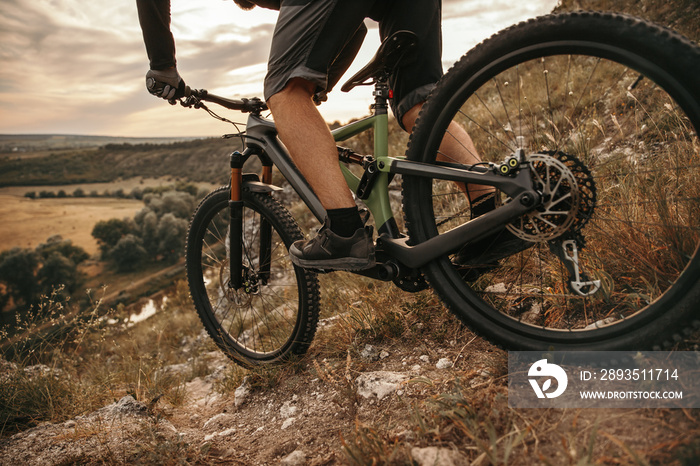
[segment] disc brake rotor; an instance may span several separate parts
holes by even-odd
[[[562,153],[545,152],[528,156],[535,189],[542,193],[542,203],[538,208],[507,225],[508,230],[516,236],[531,242],[545,242],[561,236],[568,232],[580,230],[590,217],[595,203],[595,189],[592,178],[583,164],[573,157]]]
[[[243,286],[238,290],[229,287],[229,262],[227,258],[221,265],[219,271],[219,280],[221,291],[228,301],[238,306],[247,306],[251,303],[254,296],[259,293],[259,281],[257,275],[247,267],[243,265]]]

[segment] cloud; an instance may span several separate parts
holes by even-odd
[[[177,110],[147,94],[144,88],[144,77],[148,64],[134,0],[122,2],[93,2],[82,0],[1,0],[0,8],[0,133],[20,132],[27,133],[52,132],[163,136],[171,134],[190,135],[216,134],[221,127],[212,124],[204,112]],[[203,0],[172,0],[172,24],[178,51],[178,67],[188,84],[233,96],[260,95],[276,13],[258,8],[250,12],[242,12],[231,1]],[[488,28],[496,24],[500,28],[531,15],[534,8],[555,4],[557,0],[536,0],[514,4],[511,0],[444,0],[445,61],[451,62],[477,42],[495,31]],[[344,120],[343,115],[365,113],[369,99],[365,94],[350,96],[334,91],[330,101],[321,108],[327,118]],[[378,41],[371,36],[351,72],[358,69],[374,54]]]
[[[3,64],[0,68],[0,132],[92,132],[109,133],[128,123],[130,117],[160,104],[145,92],[144,77],[148,64],[136,13],[135,2],[111,4],[73,0],[34,0],[30,2],[4,0],[0,5],[0,58]],[[204,28],[203,35],[195,40],[186,32],[177,47],[182,51],[180,59],[192,80],[205,86],[217,87],[231,84],[224,81],[232,69],[259,63],[266,57],[273,26],[264,23],[252,28],[225,26],[215,23]]]

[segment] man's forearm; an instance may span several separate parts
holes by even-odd
[[[170,28],[170,0],[136,0],[139,19],[148,56],[150,63],[150,68],[156,70],[162,70],[173,67],[176,65],[174,40]]]

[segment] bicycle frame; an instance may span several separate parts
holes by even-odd
[[[507,223],[532,210],[539,202],[540,196],[532,187],[529,164],[521,158],[520,168],[514,176],[505,176],[485,167],[466,167],[451,163],[426,164],[388,156],[388,117],[385,104],[379,101],[375,106],[375,114],[332,131],[335,141],[342,141],[370,129],[374,129],[374,163],[365,164],[365,174],[374,179],[364,201],[374,218],[379,236],[377,244],[384,252],[404,266],[415,269],[458,249],[467,243],[475,241],[497,231]],[[430,179],[435,178],[451,181],[495,186],[513,199],[506,205],[420,244],[408,245],[408,239],[398,231],[390,203],[388,192],[389,177],[394,174]],[[321,223],[325,220],[326,212],[317,196],[294,164],[289,154],[278,138],[274,122],[252,113],[248,118],[246,134],[246,147],[242,156],[259,155],[264,167],[276,166],[315,216]],[[356,192],[362,180],[341,163],[341,169],[349,188]],[[377,277],[383,279],[393,279],[397,272],[382,268]],[[352,160],[351,163],[362,164],[362,160]],[[396,271],[396,266],[389,269]]]

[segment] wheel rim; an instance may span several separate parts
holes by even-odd
[[[581,230],[587,246],[581,253],[581,270],[601,281],[601,292],[585,299],[568,290],[568,273],[546,243],[540,243],[507,259],[471,284],[477,295],[462,286],[462,297],[486,315],[523,334],[540,335],[543,330],[565,331],[568,338],[574,330],[582,340],[594,328],[597,337],[617,326],[631,325],[672,291],[683,286],[678,280],[696,252],[699,236],[698,178],[699,167],[697,135],[689,118],[674,98],[686,95],[664,70],[645,59],[607,45],[577,43],[578,54],[558,54],[571,49],[572,43],[555,43],[515,51],[480,73],[475,73],[450,100],[442,103],[446,109],[434,127],[439,129],[426,145],[428,154],[435,154],[452,115],[468,131],[484,161],[499,162],[520,146],[529,154],[566,152],[582,162],[594,177],[598,194],[594,213]],[[427,238],[467,221],[471,211],[463,193],[451,183],[435,181],[430,189],[435,223],[423,225],[422,234]],[[452,257],[436,265],[457,284],[466,273],[451,266]],[[666,85],[667,92],[650,77]],[[698,110],[692,107],[688,112],[695,116]]]

